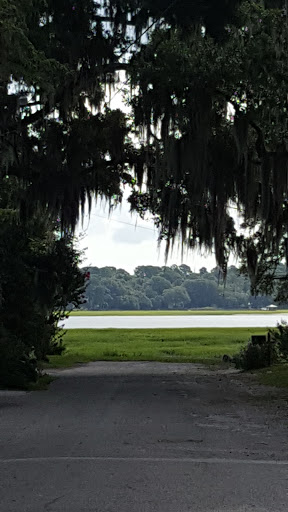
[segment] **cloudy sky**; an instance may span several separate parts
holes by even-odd
[[[117,208],[109,217],[108,207],[98,202],[92,210],[91,216],[85,215],[83,226],[79,226],[77,234],[80,238],[79,247],[85,250],[85,266],[91,265],[100,267],[107,266],[113,266],[124,269],[132,273],[137,265],[165,265],[165,242],[158,249],[158,235],[152,221],[143,221],[136,214],[130,215],[128,202],[124,198],[122,206]],[[181,258],[181,250],[176,243],[173,252],[167,261],[167,265],[186,263],[193,271],[197,271],[204,266],[210,270],[216,265],[214,256],[190,251]]]

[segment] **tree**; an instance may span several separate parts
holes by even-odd
[[[166,279],[165,278],[158,275],[157,276],[153,276],[148,282],[147,284],[159,295],[161,295],[165,289],[167,289],[171,288],[171,283]]]
[[[246,257],[253,274],[253,248],[249,242],[237,237],[228,207],[234,198],[249,222],[261,219],[265,241],[274,252],[278,250],[273,241],[280,239],[287,223],[281,195],[286,187],[278,178],[287,151],[282,148],[285,139],[287,30],[281,1],[252,2],[200,1],[168,6],[164,0],[141,2],[130,0],[111,0],[99,5],[90,0],[58,2],[51,0],[31,6],[31,0],[9,2],[2,0],[2,46],[5,57],[1,68],[2,84],[2,99],[8,110],[2,120],[3,147],[2,155],[10,174],[18,176],[30,185],[22,190],[23,210],[41,206],[60,213],[63,225],[75,226],[78,216],[78,205],[96,193],[117,201],[121,196],[120,182],[133,182],[126,168],[135,169],[139,187],[148,168],[148,194],[135,191],[131,198],[132,207],[141,212],[149,208],[154,214],[168,243],[181,234],[184,243],[215,248],[217,260],[225,274],[228,252],[233,248]],[[125,68],[137,93],[132,100],[134,128],[143,125],[148,144],[139,149],[126,142],[128,131],[122,113],[99,109],[105,90],[104,84],[114,80],[116,70]],[[152,33],[148,45],[139,45],[140,50],[127,67],[119,58],[119,51],[127,41],[127,22],[139,33],[153,17],[155,21],[161,19],[160,28]],[[6,94],[11,75],[24,88],[16,94]],[[152,131],[159,121],[163,129],[156,134]],[[15,120],[18,115],[21,122],[15,133]],[[51,121],[57,111],[57,122]],[[276,178],[279,185],[271,187]],[[164,79],[169,75],[169,85]]]
[[[131,81],[137,92],[132,101],[135,123],[143,128],[146,135],[142,150],[148,153],[147,192],[134,192],[130,199],[132,207],[142,213],[148,209],[152,211],[161,231],[160,238],[167,239],[167,252],[176,238],[191,247],[199,246],[210,250],[214,247],[217,262],[226,277],[228,254],[234,249],[246,261],[252,280],[257,272],[262,255],[260,245],[275,256],[279,254],[281,241],[287,230],[287,192],[286,175],[283,171],[288,161],[286,116],[287,106],[286,80],[288,75],[287,60],[287,20],[282,10],[283,2],[248,2],[242,1],[234,10],[227,24],[222,16],[222,37],[215,36],[206,16],[197,24],[185,26],[183,21],[154,31],[148,44],[132,60]],[[243,214],[249,229],[259,226],[260,246],[253,238],[237,234],[230,208],[232,201]]]
[[[137,297],[137,296],[130,294],[132,295],[124,295],[124,296],[120,298],[120,309],[127,310],[139,310],[139,301]]]
[[[66,1],[2,0],[0,4],[0,34],[1,52],[0,75],[0,228],[5,241],[1,251],[1,269],[0,283],[2,299],[0,307],[1,360],[6,361],[11,371],[4,372],[5,363],[0,370],[1,384],[7,378],[26,381],[25,367],[31,368],[30,377],[36,375],[32,360],[46,357],[50,350],[63,348],[54,340],[58,323],[68,302],[78,306],[81,302],[81,289],[84,285],[84,277],[78,268],[79,258],[73,247],[72,236],[79,214],[79,205],[83,210],[86,200],[90,206],[94,194],[116,201],[121,198],[120,183],[127,182],[128,176],[123,166],[124,140],[127,134],[124,115],[119,111],[98,108],[105,94],[106,77],[115,75],[104,66],[114,66],[118,59],[115,52],[121,42],[111,32],[106,37],[97,19],[98,7],[93,0]],[[7,247],[14,253],[9,260],[6,254]]]
[[[247,278],[239,270],[232,266],[229,270],[225,285],[218,278],[218,273],[215,268],[210,272],[186,275],[181,274],[180,281],[181,285],[178,284],[179,278],[172,283],[162,277],[165,268],[154,267],[156,275],[147,280],[131,275],[124,281],[118,278],[118,269],[114,272],[112,277],[109,277],[109,268],[96,269],[91,266],[91,279],[86,291],[87,302],[83,308],[104,310],[111,309],[129,309],[129,303],[133,309],[145,310],[150,309],[165,309],[173,306],[174,293],[169,296],[173,298],[171,303],[163,300],[166,291],[183,288],[187,291],[189,298],[189,303],[181,300],[177,307],[192,307],[197,308],[208,307],[229,309],[246,308],[250,302],[253,308],[259,308],[265,306],[273,301],[272,296],[259,295],[255,297],[251,296]],[[279,271],[283,273],[283,268],[279,266]],[[175,275],[180,276],[178,270]],[[169,272],[171,267],[166,267]],[[136,296],[137,302],[133,301]]]
[[[157,291],[154,290],[149,284],[145,283],[144,284],[144,292],[147,297],[151,300],[157,296]]]
[[[187,292],[190,300],[190,307],[209,307],[219,304],[219,290],[216,284],[213,283],[202,278],[204,274],[200,274],[201,279],[193,280],[189,280],[185,281],[183,285]]]
[[[178,268],[179,268],[180,272],[186,276],[188,276],[192,274],[191,270],[190,266],[189,266],[185,264],[181,264]]]
[[[106,288],[108,288],[110,294],[114,297],[118,297],[126,292],[127,288],[123,285],[123,281],[118,280],[118,273],[115,272],[115,276],[114,279],[111,277],[107,279],[107,278],[104,280]]]
[[[151,301],[144,293],[141,293],[141,292],[137,294],[137,296],[139,304],[139,309],[142,310],[149,310],[153,309],[152,299]]]
[[[51,354],[63,352],[61,329],[57,326],[66,316],[67,303],[76,308],[84,301],[84,274],[78,266],[82,256],[74,249],[71,239],[67,238],[59,238],[47,220],[26,223],[25,229],[20,225],[16,223],[11,212],[4,214],[2,209],[2,214],[0,218],[0,246],[1,262],[0,273],[1,293],[0,316],[0,385],[22,387],[26,387],[31,380],[36,380],[38,376],[37,361],[45,359]]]
[[[252,291],[254,295],[261,295],[263,294],[273,296],[275,301],[285,305],[288,301],[288,293],[287,258],[288,243],[286,237],[281,241],[278,254],[275,254],[266,249],[263,243],[263,239],[261,233],[256,238],[256,255],[255,260],[256,270],[255,275],[252,276]],[[241,272],[245,275],[251,277],[251,269],[246,261],[241,268]],[[283,264],[286,258],[286,265]]]
[[[0,105],[5,106],[0,119],[1,149],[1,168],[9,175],[21,179],[21,212],[27,217],[41,209],[61,218],[62,227],[74,229],[79,216],[79,204],[83,208],[87,200],[91,207],[92,195],[105,197],[115,202],[121,198],[120,184],[131,180],[125,169],[125,139],[128,133],[124,114],[118,110],[99,108],[105,96],[105,84],[113,82],[118,60],[117,52],[127,36],[106,31],[98,18],[100,7],[92,0],[79,0],[75,6],[73,0],[61,1],[51,0],[35,2],[31,0],[3,0],[0,7],[2,63],[0,67]]]
[[[161,269],[159,268],[161,267],[155,267],[151,265],[147,265],[149,266],[140,266],[136,267],[134,272],[136,277],[138,277],[144,279],[144,278],[148,280],[149,279],[158,274]]]
[[[155,297],[151,299],[152,305],[154,310],[161,310],[163,307],[163,297],[161,296],[155,296]]]
[[[179,273],[178,268],[176,265],[172,268],[173,267],[162,267],[162,270],[160,275],[173,284],[180,276]]]
[[[89,286],[87,288],[87,300],[88,308],[91,310],[106,309],[106,296],[108,292],[108,291],[105,285],[101,284],[92,276]]]
[[[187,292],[184,287],[180,286],[176,286],[173,288],[164,290],[162,297],[163,304],[168,308],[171,309],[183,309],[189,302],[189,296]]]
[[[106,278],[104,279],[110,278],[114,279],[116,275],[117,270],[116,267],[110,266],[106,266],[98,269],[98,274],[100,278],[101,279]]]
[[[10,212],[13,229],[22,229],[27,239],[21,238],[23,257],[29,242],[31,226],[45,219],[49,225],[42,233],[48,264],[50,245],[47,241],[59,219],[58,236],[63,239],[62,253],[69,249],[71,237],[86,202],[91,209],[92,199],[107,198],[111,207],[121,200],[123,183],[134,187],[130,198],[131,208],[144,215],[149,209],[160,229],[160,238],[167,240],[167,253],[177,237],[190,247],[214,248],[217,262],[225,278],[229,251],[239,253],[255,291],[271,286],[280,257],[288,259],[288,245],[285,237],[288,221],[286,166],[288,161],[287,138],[287,90],[288,60],[287,19],[282,10],[282,2],[275,0],[261,2],[201,0],[167,4],[166,0],[100,0],[99,4],[91,0],[38,0],[2,0],[0,4],[0,120],[1,216]],[[126,71],[131,90],[132,124],[119,109],[114,111],[104,105],[107,89],[117,81],[119,69]],[[244,214],[246,230],[252,231],[252,236],[238,235],[230,209],[232,202]],[[161,276],[173,283],[184,274],[176,265]],[[138,277],[144,280],[158,274],[147,267],[148,274],[141,268]],[[10,290],[1,283],[3,302],[9,301]],[[148,44],[142,44],[141,30],[148,29]],[[127,54],[127,43],[132,56],[128,64],[122,57]],[[107,292],[104,299],[107,306],[114,298]],[[145,193],[141,188],[145,176]]]
[[[123,269],[117,269],[116,271],[117,279],[124,281],[129,281],[130,277],[130,273]]]

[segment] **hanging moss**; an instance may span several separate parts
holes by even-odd
[[[225,274],[229,252],[234,250],[247,259],[251,279],[258,270],[251,246],[245,248],[236,232],[229,210],[232,203],[241,211],[247,223],[261,226],[266,245],[272,251],[277,252],[283,235],[287,228],[287,213],[283,206],[287,196],[287,94],[286,85],[288,77],[287,56],[288,46],[287,33],[281,11],[272,10],[244,1],[238,14],[238,25],[228,26],[226,40],[215,41],[206,33],[192,29],[182,32],[180,28],[155,31],[149,44],[133,61],[131,71],[131,81],[138,91],[131,104],[135,112],[135,122],[149,134],[152,122],[157,138],[148,136],[146,151],[157,154],[147,179],[149,207],[155,214],[161,229],[160,236],[167,239],[167,252],[179,236],[183,243],[193,247],[197,244],[209,249],[214,246],[217,261]],[[136,209],[141,210],[142,195],[136,203]]]
[[[167,239],[167,251],[179,237],[184,245],[214,248],[218,262],[225,274],[226,262],[230,250],[243,251],[243,243],[236,234],[229,209],[232,203],[242,212],[247,224],[259,224],[268,247],[275,252],[287,227],[287,214],[284,206],[287,195],[287,52],[287,27],[278,3],[256,2],[199,1],[167,3],[163,0],[103,0],[100,7],[92,0],[51,0],[40,2],[14,0],[1,3],[1,40],[4,59],[0,65],[0,104],[8,107],[0,112],[0,151],[2,175],[14,176],[21,184],[19,202],[23,219],[43,211],[48,215],[60,215],[63,229],[68,226],[73,230],[79,219],[79,204],[84,212],[85,201],[91,207],[93,198],[101,197],[121,201],[121,183],[132,182],[132,172],[137,177],[137,188],[130,202],[141,214],[148,208],[153,212],[162,237]],[[132,129],[142,133],[143,144],[133,148],[124,114],[101,109],[106,88],[117,81],[117,71],[128,52],[137,49],[128,67],[133,114]],[[7,86],[11,75],[22,80],[21,86],[30,103],[19,112],[18,95],[8,95]],[[148,43],[138,40],[131,46],[131,39],[142,32],[152,20],[158,21]]]

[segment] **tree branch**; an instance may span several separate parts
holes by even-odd
[[[26,116],[22,119],[21,120],[21,125],[23,126],[27,126],[31,124],[33,124],[39,120],[40,120],[46,115],[49,113],[49,109],[46,107],[44,107],[44,108],[35,112],[35,113],[28,116]]]
[[[267,152],[266,151],[264,137],[263,133],[261,129],[254,121],[250,120],[249,119],[249,123],[251,127],[255,130],[258,136],[256,143],[256,150],[260,159],[264,157]]]

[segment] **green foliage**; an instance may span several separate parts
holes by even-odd
[[[130,181],[125,166],[128,128],[124,114],[118,110],[100,109],[100,104],[104,97],[106,84],[114,82],[114,72],[117,67],[119,48],[126,40],[125,29],[121,37],[118,28],[106,32],[98,21],[99,5],[92,0],[36,0],[0,0],[0,37],[1,51],[0,74],[0,259],[0,327],[3,331],[1,354],[9,369],[14,359],[18,370],[26,380],[26,368],[32,351],[37,361],[63,351],[62,335],[57,323],[65,317],[67,307],[77,307],[82,303],[84,288],[84,275],[79,269],[80,256],[75,248],[72,235],[79,216],[79,205],[83,210],[87,200],[91,208],[92,197],[100,195],[116,202],[121,198],[120,183]],[[15,372],[10,370],[11,378],[16,386],[21,384]],[[0,382],[7,382],[5,368],[1,366]]]
[[[277,325],[277,330],[273,329],[270,329],[265,341],[265,342],[257,344],[250,342],[248,343],[247,347],[243,348],[234,358],[236,368],[240,368],[246,370],[264,368],[280,362],[287,362],[288,358],[288,327],[286,322],[283,321]]]
[[[35,382],[29,382],[28,388],[28,391],[43,391],[48,389],[50,384],[54,381],[54,377],[46,373],[44,373],[39,375],[37,381]]]
[[[2,299],[0,325],[29,352],[34,346],[36,358],[46,357],[49,351],[62,350],[61,341],[50,341],[58,336],[57,321],[63,317],[67,302],[77,306],[81,302],[82,276],[78,269],[79,255],[74,250],[71,236],[87,202],[90,209],[94,198],[106,198],[112,206],[122,200],[122,184],[134,185],[130,206],[144,215],[149,209],[154,215],[162,238],[167,239],[167,251],[177,236],[190,247],[215,248],[216,259],[226,277],[228,252],[233,249],[245,259],[249,275],[253,278],[268,254],[278,256],[287,226],[287,156],[287,21],[283,14],[280,1],[256,2],[217,0],[168,3],[164,0],[76,0],[0,0],[0,179],[1,183],[0,212],[0,282]],[[249,291],[229,290],[220,301],[214,277],[201,272],[201,279],[184,287],[185,280],[195,278],[185,266],[174,269],[138,268],[135,279],[111,267],[107,273],[110,281],[92,279],[87,295],[89,307],[105,308],[176,307],[217,304],[238,306],[245,302]],[[118,81],[120,69],[125,69],[132,93],[132,122],[121,112],[104,105],[105,93]],[[260,226],[258,240],[238,236],[229,210],[232,201],[244,214],[247,227]],[[139,35],[152,19],[160,21],[145,45]],[[129,45],[132,57],[128,65],[122,61],[128,45],[135,37],[139,40]],[[145,175],[146,193],[140,190]],[[134,24],[134,30],[127,30],[127,22]],[[234,119],[228,108],[233,105]],[[133,141],[141,133],[138,145]]]
[[[139,306],[139,310],[151,310],[153,307],[152,303],[153,299],[148,298],[144,293],[138,292],[137,295]]]
[[[79,205],[84,206],[87,199],[91,207],[92,196],[100,195],[114,201],[121,200],[120,184],[130,179],[126,170],[129,148],[125,115],[118,110],[99,108],[105,94],[106,83],[113,83],[118,58],[115,51],[119,49],[120,40],[125,41],[125,34],[114,39],[113,31],[104,31],[102,24],[98,23],[99,5],[92,0],[64,1],[2,0],[0,4],[0,38],[2,57],[0,67],[0,133],[1,137],[0,152],[0,173],[18,178],[22,182],[17,199],[23,216],[30,217],[41,209],[44,214],[53,212],[54,218],[60,215],[62,226],[74,228],[79,217]]]
[[[120,308],[124,310],[138,310],[139,308],[139,302],[137,296],[136,296],[132,294],[128,295],[124,295],[124,296],[120,298],[119,305],[120,303]]]
[[[216,258],[225,275],[228,253],[232,248],[248,258],[246,241],[237,237],[229,207],[233,200],[243,210],[247,221],[262,220],[264,241],[275,254],[287,223],[285,201],[286,181],[281,170],[287,159],[286,138],[287,29],[280,2],[208,1],[176,2],[173,8],[163,0],[104,0],[97,3],[92,0],[66,1],[2,0],[0,13],[3,56],[1,68],[1,105],[6,106],[0,122],[2,168],[22,181],[21,199],[23,212],[28,215],[40,207],[61,215],[62,225],[75,227],[79,214],[78,206],[88,200],[90,205],[95,193],[115,202],[121,199],[121,183],[136,183],[130,176],[134,169],[140,186],[146,171],[148,189],[144,195],[137,187],[131,197],[131,205],[142,213],[150,209],[161,228],[161,236],[169,242],[179,235],[188,246],[200,245],[210,249],[215,245]],[[135,93],[132,99],[133,117],[130,129],[123,113],[103,108],[105,88],[117,81],[117,70],[126,69]],[[148,44],[139,44],[129,66],[121,64],[119,57],[129,38],[135,38],[151,20],[161,20],[159,28],[149,33]],[[138,129],[144,133],[144,147],[134,147],[128,135]],[[132,21],[136,33],[127,32],[127,23]],[[27,95],[27,105],[20,108],[19,99]],[[228,103],[234,108],[234,120],[229,114]]]
[[[134,275],[126,273],[123,280],[123,272],[111,267],[98,268],[90,267],[91,277],[90,282],[86,290],[87,301],[83,307],[87,310],[135,310],[199,308],[211,307],[232,309],[247,308],[250,302],[253,308],[259,308],[267,305],[273,301],[271,297],[259,296],[255,298],[251,297],[248,279],[235,267],[230,267],[225,285],[219,279],[219,270],[215,269],[209,272],[204,267],[197,273],[193,273],[188,265],[174,265],[168,267],[148,266],[136,267]]]
[[[136,277],[138,277],[142,279],[151,278],[154,276],[158,275],[161,270],[161,267],[151,266],[153,265],[147,265],[145,266],[141,265],[143,266],[138,266],[136,267],[134,272]]]
[[[159,295],[161,295],[164,291],[165,290],[171,288],[171,285],[169,281],[163,277],[155,275],[149,280],[147,284]]]
[[[204,274],[200,272],[200,279],[194,280],[188,279],[190,280],[185,281],[183,285],[187,291],[190,299],[190,303],[193,304],[197,307],[204,307],[216,305],[223,303],[219,287],[215,281],[216,280],[210,281],[207,278],[209,274]],[[230,303],[231,301],[231,295],[230,297]]]
[[[270,333],[271,339],[273,343],[277,348],[279,355],[281,359],[287,361],[288,359],[288,327],[287,322],[283,321],[277,325],[277,330],[273,330],[275,329],[269,331]]]
[[[255,267],[256,273],[255,277],[252,281],[252,290],[254,294],[268,294],[274,297],[276,302],[285,306],[288,302],[288,276],[287,272],[288,252],[288,244],[286,236],[280,243],[278,254],[273,254],[267,250],[260,234],[256,234],[253,238],[255,251],[257,255],[255,261],[256,265]],[[249,268],[246,261],[242,266],[241,271],[244,274],[249,275]],[[286,259],[286,264],[283,263]]]
[[[178,309],[185,308],[189,303],[189,296],[187,292],[184,287],[180,286],[175,286],[171,289],[165,289],[163,293],[163,304],[169,309]]]
[[[36,382],[38,377],[37,364],[35,356],[29,347],[28,347],[14,335],[2,327],[0,330],[0,386],[20,388],[26,388],[30,382]]]
[[[268,386],[274,386],[282,388],[288,388],[288,369],[287,364],[282,364],[280,365],[276,365],[263,370],[260,372],[258,372],[258,379],[260,383]]]
[[[249,342],[247,346],[241,350],[238,354],[233,357],[233,361],[235,364],[236,368],[245,370],[246,371],[256,369],[264,368],[276,363],[279,359],[277,348],[274,344],[267,340],[264,344],[254,344]]]
[[[1,347],[0,384],[6,386],[26,387],[28,380],[35,381],[37,377],[37,361],[46,359],[49,354],[60,354],[64,349],[61,338],[63,334],[58,326],[58,322],[65,318],[68,303],[75,307],[80,305],[83,301],[83,293],[85,289],[83,272],[78,267],[80,255],[74,248],[71,237],[59,238],[52,225],[45,220],[26,223],[25,227],[11,219],[0,220],[0,252],[1,262],[0,273],[1,293],[0,316],[0,343]]]
[[[287,181],[282,171],[287,165],[287,99],[286,86],[288,74],[287,59],[287,20],[281,8],[281,2],[245,2],[239,2],[239,9],[235,9],[224,29],[225,37],[216,38],[208,22],[183,28],[181,23],[154,31],[149,42],[132,60],[131,80],[136,92],[131,102],[136,126],[144,132],[143,153],[148,154],[147,192],[135,191],[130,198],[132,208],[144,215],[147,208],[152,211],[161,231],[161,237],[167,241],[167,252],[172,245],[172,241],[180,238],[189,247],[202,246],[209,250],[214,247],[217,261],[225,276],[229,251],[234,250],[247,261],[251,278],[258,272],[257,258],[269,254],[278,255],[282,237],[287,232]],[[264,253],[256,246],[252,237],[238,236],[230,210],[231,202],[243,213],[248,228],[258,223]],[[212,3],[207,2],[208,13]],[[144,173],[139,173],[140,182]]]

